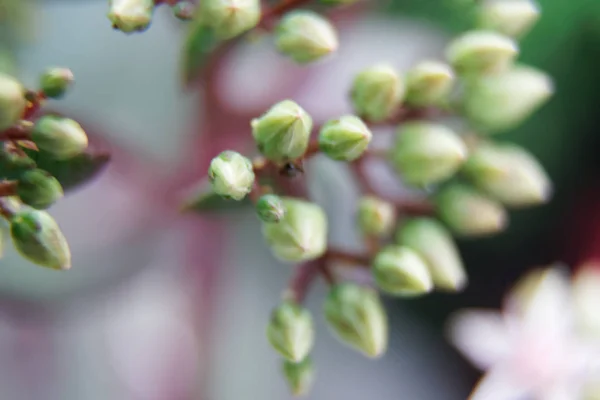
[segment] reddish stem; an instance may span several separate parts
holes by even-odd
[[[302,303],[307,295],[308,290],[316,277],[322,269],[321,265],[322,261],[321,259],[311,261],[296,266],[287,288],[285,295],[285,297],[289,297],[293,301],[297,303]]]
[[[31,118],[40,108],[44,102],[47,98],[45,94],[41,91],[39,92],[32,92],[28,95],[30,96],[28,105],[22,117],[23,120],[27,120]]]
[[[362,267],[369,268],[371,263],[371,257],[367,254],[361,254],[343,251],[335,249],[329,249],[324,256],[327,262],[333,261]]]
[[[12,196],[16,195],[17,185],[18,185],[17,181],[2,181],[4,182],[0,182],[0,197],[3,197]]]
[[[31,133],[31,126],[25,125],[15,125],[0,133],[0,141],[28,140],[30,139]]]

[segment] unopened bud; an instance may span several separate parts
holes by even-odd
[[[272,106],[263,116],[252,120],[251,124],[253,136],[260,152],[267,158],[272,161],[279,162],[296,159],[302,156],[305,152],[308,146],[311,131],[313,126],[312,119],[299,105],[290,100],[284,100]]]
[[[282,365],[283,373],[292,394],[297,397],[306,395],[310,390],[314,382],[315,374],[315,370],[312,359],[310,357],[306,357],[303,361],[296,363],[284,360]]]
[[[391,161],[404,181],[409,184],[418,186],[436,183],[446,180],[455,174],[467,157],[467,149],[460,137],[447,127],[439,124],[417,121],[402,125],[398,130],[396,142],[391,155]]]
[[[511,65],[518,53],[518,46],[513,39],[492,31],[470,31],[453,40],[448,46],[446,50],[446,56],[448,60],[453,67],[459,74],[463,74],[496,72],[504,70]]]
[[[235,200],[242,200],[251,191],[255,178],[252,163],[249,159],[234,151],[224,151],[211,161],[208,176],[213,188],[214,192],[221,196]]]
[[[30,210],[17,213],[11,220],[11,234],[14,246],[19,252],[23,256],[30,261],[41,266],[59,270],[68,270],[71,266],[71,256],[68,244],[59,227],[53,218],[46,211]]]
[[[398,110],[405,96],[405,84],[403,80],[393,67],[386,65],[377,65],[366,69],[359,73],[354,79],[351,91],[351,99],[355,110],[358,115],[375,122],[384,120],[390,117]]]
[[[514,38],[519,38],[527,34],[539,18],[540,14],[539,6],[532,0],[487,0],[482,2],[479,9],[479,26],[483,29],[487,29],[495,31]]]
[[[152,19],[154,8],[154,0],[109,0],[109,10],[108,17],[115,28],[120,30],[125,33],[129,33],[146,30],[150,24]]]
[[[343,161],[352,161],[360,157],[367,148],[372,138],[372,133],[360,118],[351,115],[347,115],[335,120],[329,121],[322,126],[319,135],[319,147],[321,151],[334,160]]]
[[[259,217],[263,222],[278,222],[282,219],[285,214],[285,210],[283,202],[279,196],[271,194],[265,194],[259,198],[256,204],[256,210]]]
[[[387,315],[377,293],[373,290],[350,283],[344,283],[332,287],[325,301],[324,308],[324,314],[330,328],[342,342],[372,358],[376,358],[382,355],[386,351],[388,339],[388,332]]]
[[[300,362],[306,358],[313,346],[314,340],[314,330],[312,317],[309,311],[302,307],[291,302],[285,302],[272,312],[271,319],[267,329],[267,336],[270,343],[282,356],[288,360],[296,363]]]
[[[36,123],[31,134],[31,138],[38,148],[50,154],[58,159],[65,159],[73,157],[84,152],[88,145],[88,137],[80,125],[74,120],[57,116],[47,115],[40,118]]]
[[[45,209],[49,207],[63,196],[63,190],[61,184],[56,178],[46,171],[39,169],[32,169],[23,173],[19,178],[17,188],[17,194],[23,203],[37,209]]]
[[[196,11],[195,5],[189,1],[180,1],[171,8],[175,17],[181,20],[187,21],[193,19]]]
[[[201,3],[201,16],[204,22],[213,28],[215,35],[219,38],[225,40],[235,37],[253,28],[258,24],[261,14],[260,0],[206,0]]]
[[[59,98],[63,96],[72,84],[74,80],[74,76],[70,69],[64,68],[50,68],[43,73],[40,79],[40,86],[42,91],[47,97],[54,98]]]
[[[418,64],[407,72],[406,82],[407,88],[406,102],[415,106],[429,106],[438,105],[447,100],[452,89],[455,77],[453,71],[447,64],[434,61],[425,61]]]
[[[316,61],[336,51],[338,47],[338,39],[336,31],[332,24],[325,18],[315,12],[309,11],[293,11],[286,14],[281,20],[277,26],[275,32],[275,43],[278,50],[283,54],[289,57],[296,62],[302,64]]]
[[[379,252],[374,259],[372,271],[374,279],[377,285],[382,291],[393,295],[402,296],[415,296],[424,294],[430,292],[433,288],[433,282],[429,271],[425,262],[421,256],[413,250],[409,248],[396,245],[389,245]]]
[[[21,84],[15,79],[10,76],[0,73],[0,132],[12,126],[20,120],[26,107],[26,100],[24,95],[25,91]]]
[[[366,196],[361,198],[358,205],[357,220],[359,228],[364,235],[382,237],[391,233],[396,223],[396,209],[394,205],[382,199],[372,196]]]
[[[435,220],[430,218],[415,218],[405,222],[398,232],[396,238],[396,242],[403,246],[409,247],[419,254],[425,261],[430,272],[435,286],[443,290],[452,291],[458,291],[464,288],[467,283],[467,278],[461,258],[454,242],[450,234],[445,227]]]

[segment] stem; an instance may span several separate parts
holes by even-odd
[[[18,185],[17,181],[2,181],[4,182],[0,182],[0,197],[14,196],[16,193],[17,185]]]
[[[324,257],[328,262],[333,261],[360,267],[369,268],[371,263],[371,257],[367,254],[361,254],[349,252],[344,251],[335,249],[328,249],[328,250]]]
[[[320,259],[319,259],[301,264],[295,267],[294,273],[284,294],[284,298],[288,298],[297,303],[301,303],[303,302],[312,283],[320,271]]]
[[[22,123],[22,124],[15,125],[11,127],[0,133],[0,141],[5,141],[26,140],[30,140],[31,134],[33,128],[33,124],[26,124]]]
[[[25,111],[22,117],[23,120],[27,120],[33,116],[40,108],[46,99],[46,94],[41,91],[37,92],[29,92],[27,94],[29,102]]]

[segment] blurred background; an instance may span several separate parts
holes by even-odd
[[[60,274],[29,265],[8,248],[0,264],[0,398],[10,400],[181,400],[286,399],[290,396],[279,371],[279,361],[263,335],[271,308],[277,304],[292,270],[274,260],[261,241],[258,222],[251,210],[211,217],[179,216],[176,206],[181,191],[204,175],[210,158],[226,147],[247,150],[250,139],[248,121],[279,99],[292,97],[319,122],[351,110],[345,95],[355,72],[377,61],[389,61],[402,71],[423,58],[440,58],[445,43],[456,33],[469,28],[470,15],[462,8],[468,0],[394,0],[355,12],[348,10],[336,17],[342,42],[337,56],[309,68],[298,68],[276,54],[269,40],[240,46],[218,67],[209,83],[217,89],[218,102],[207,97],[203,84],[183,90],[179,60],[187,25],[173,18],[167,6],[158,9],[150,31],[128,36],[109,28],[106,0],[0,0],[0,64],[33,88],[42,69],[51,65],[71,67],[78,83],[65,99],[49,106],[82,122],[96,143],[112,151],[112,164],[98,179],[68,196],[51,209],[72,246],[74,269]],[[319,377],[309,399],[449,400],[466,398],[478,375],[445,341],[443,325],[450,312],[468,306],[497,307],[510,284],[531,267],[562,261],[572,266],[600,255],[599,119],[600,93],[600,2],[596,0],[540,0],[542,19],[522,43],[522,61],[545,70],[555,79],[557,94],[550,103],[518,129],[503,138],[526,146],[539,158],[555,182],[555,196],[548,206],[513,213],[509,229],[496,237],[459,242],[470,278],[470,286],[460,295],[435,294],[418,300],[387,302],[392,328],[390,350],[382,360],[370,361],[339,345],[318,317],[315,357]],[[319,158],[310,167],[310,191],[331,217],[331,243],[351,249],[361,245],[351,226],[357,190],[344,168]],[[309,295],[308,306],[318,315],[326,288],[319,282]]]

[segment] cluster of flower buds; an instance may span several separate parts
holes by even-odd
[[[109,8],[108,17],[114,29],[127,33],[142,32],[148,29],[152,21],[155,7],[162,3],[166,3],[171,5],[175,17],[182,20],[189,20],[193,18],[195,12],[195,8],[192,2],[185,0],[178,0],[174,1],[166,0],[109,0],[108,3]]]

